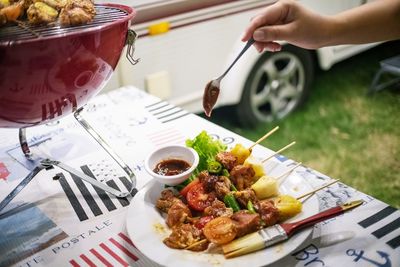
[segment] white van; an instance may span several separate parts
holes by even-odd
[[[135,56],[141,59],[138,65],[133,66],[125,59],[121,60],[117,71],[107,88],[115,88],[125,85],[133,85],[192,112],[201,112],[204,87],[209,80],[221,75],[245,44],[239,40],[250,19],[264,7],[274,2],[270,0],[191,0],[133,1],[110,1],[132,5],[138,12],[131,27],[138,33]],[[313,51],[303,49],[290,45],[285,45],[282,51],[273,53],[267,52],[260,54],[252,47],[248,50],[224,79],[221,84],[221,92],[216,106],[235,106],[237,113],[232,115],[237,117],[244,126],[252,126],[257,124],[283,118],[304,102],[312,84],[315,68],[327,70],[334,64],[349,57],[376,45],[376,44],[327,47]],[[332,14],[364,4],[369,1],[357,0],[336,0],[332,1],[310,0],[300,0],[302,4],[323,14]]]

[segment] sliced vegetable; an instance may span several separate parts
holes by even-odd
[[[229,178],[230,176],[230,174],[228,170],[224,168],[222,171],[222,175]]]
[[[273,178],[268,176],[261,176],[251,187],[254,191],[258,199],[263,199],[273,197],[278,195],[278,185],[277,180]]]
[[[247,207],[248,210],[252,213],[256,213],[255,209],[254,208],[253,204],[251,200],[248,200]]]
[[[191,188],[195,186],[197,184],[199,184],[199,179],[196,178],[196,179],[192,181],[181,190],[180,189],[180,194],[185,197],[187,196],[187,194]]]
[[[274,201],[275,205],[279,211],[279,220],[282,221],[294,216],[301,212],[302,208],[302,204],[300,201],[293,197],[289,195],[281,195],[274,199]]]
[[[232,191],[237,192],[238,191],[234,184],[232,183],[231,182],[230,189]]]
[[[252,167],[255,172],[255,177],[259,178],[265,175],[264,167],[261,161],[258,159],[252,156],[250,156],[245,160],[244,165],[248,165]]]
[[[186,198],[190,207],[198,211],[203,211],[206,207],[210,206],[213,201],[216,199],[215,195],[205,193],[204,186],[200,183],[198,183],[193,186],[187,193],[187,194]]]
[[[221,173],[221,172],[223,168],[222,164],[216,161],[209,161],[207,164],[207,169],[209,172],[209,173],[213,174],[217,174]]]
[[[235,156],[238,158],[238,164],[243,164],[248,157],[250,156],[251,152],[251,151],[242,145],[240,144],[236,144],[232,149],[230,152]]]
[[[227,217],[218,217],[208,222],[203,229],[203,232],[205,236],[209,241],[218,245],[220,245],[228,243],[234,239],[235,239],[237,232],[236,227],[231,219]]]
[[[240,207],[235,198],[232,194],[226,194],[224,197],[224,201],[225,205],[231,208],[232,208],[233,212],[236,212],[240,210]]]

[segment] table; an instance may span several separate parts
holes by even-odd
[[[133,195],[125,199],[115,199],[57,168],[40,173],[6,208],[0,216],[0,266],[158,266],[137,250],[126,231],[125,218],[129,203]],[[93,99],[85,108],[84,115],[125,162],[135,171],[138,191],[150,180],[143,168],[143,160],[146,154],[157,146],[173,143],[181,143],[205,130],[228,145],[238,142],[250,146],[250,141],[232,132],[133,87],[124,87]],[[296,250],[271,266],[400,266],[400,211],[378,200],[343,184],[339,183],[317,193],[321,210],[337,205],[352,199],[362,199],[366,202],[360,207],[345,214],[316,225],[310,238]],[[103,181],[123,187],[125,175],[121,170],[76,121],[71,114],[57,122],[28,129],[28,138],[31,146],[35,144],[53,157]],[[4,198],[32,168],[23,156],[18,143],[18,131],[14,129],[0,129],[0,199]],[[303,165],[295,171],[315,188],[329,182],[331,178]],[[289,165],[295,162],[279,154],[274,160]],[[253,150],[267,154],[274,152],[258,145]],[[59,179],[52,179],[57,174]]]

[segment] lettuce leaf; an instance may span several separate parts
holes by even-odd
[[[196,175],[200,172],[207,169],[207,161],[215,161],[216,154],[227,149],[227,146],[219,140],[214,140],[206,131],[202,131],[193,139],[186,139],[186,146],[193,148],[198,153],[199,157],[199,164],[195,171],[194,170],[194,175]]]

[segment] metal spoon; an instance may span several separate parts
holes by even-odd
[[[207,84],[204,91],[203,98],[203,106],[205,113],[209,118],[211,115],[212,110],[216,103],[220,90],[220,83],[221,81],[226,75],[234,65],[250,46],[254,44],[255,40],[252,38],[248,40],[246,44],[236,58],[223,74],[217,78],[214,79],[207,83]]]

